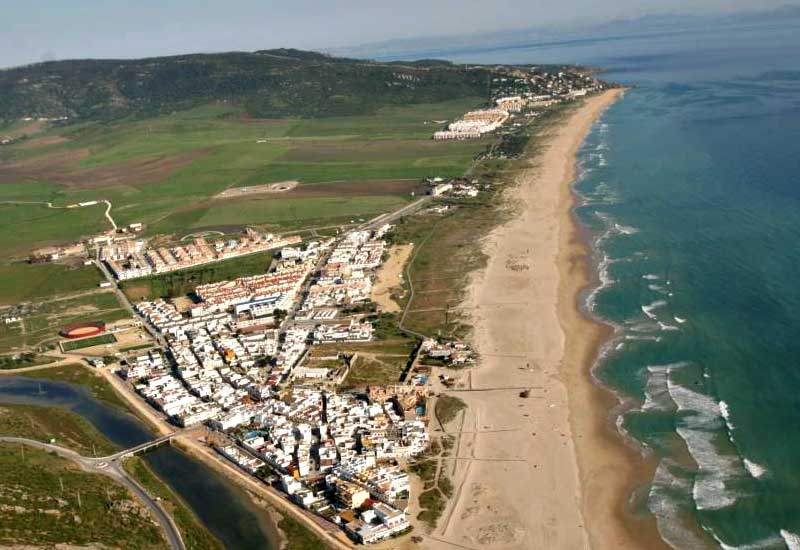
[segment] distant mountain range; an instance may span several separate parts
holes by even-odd
[[[397,39],[328,50],[332,54],[380,60],[412,59],[421,55],[447,59],[456,54],[463,58],[472,53],[482,53],[493,50],[524,46],[551,45],[620,36],[628,36],[681,31],[706,28],[710,26],[734,26],[792,20],[800,21],[800,5],[788,5],[778,9],[709,15],[687,15],[683,14],[651,15],[629,19],[619,19],[597,24],[578,24],[554,27],[533,27],[521,29],[468,35],[421,37],[410,39]]]
[[[245,114],[255,117],[307,117],[366,114],[386,105],[434,102],[470,96],[487,96],[490,69],[478,67],[467,68],[447,62],[426,60],[407,63],[364,61],[293,49],[274,49],[265,51],[183,55],[132,60],[72,60],[44,62],[0,71],[0,120],[13,120],[26,117],[85,119],[101,119],[169,113],[214,101],[226,101],[240,106]]]

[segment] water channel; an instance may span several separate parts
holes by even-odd
[[[221,475],[174,447],[164,446],[142,456],[153,470],[191,508],[213,535],[217,537],[227,549],[271,549],[279,547],[268,513],[255,505],[244,491],[224,479]],[[65,408],[77,413],[91,423],[108,439],[121,448],[131,447],[155,437],[145,424],[131,414],[124,412],[93,397],[88,389],[68,383],[20,377],[0,377],[0,404],[22,404]]]

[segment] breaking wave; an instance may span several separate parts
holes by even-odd
[[[719,436],[726,432],[719,403],[710,396],[693,390],[674,382],[672,374],[679,365],[667,369],[667,389],[679,412],[684,413],[678,420],[677,432],[684,442],[698,469],[692,489],[692,495],[698,510],[711,510],[723,508],[733,505],[737,500],[737,496],[727,489],[726,482],[743,474],[743,465],[738,455],[724,453],[719,450],[717,443]]]
[[[781,529],[780,531],[780,535],[789,550],[800,550],[800,535]]]
[[[764,477],[767,473],[767,469],[763,466],[755,462],[745,458],[743,461],[744,466],[747,471],[752,477],[756,479],[760,479]]]

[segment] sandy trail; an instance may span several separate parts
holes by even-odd
[[[623,460],[625,453],[618,441],[611,441],[604,426],[607,410],[581,399],[598,390],[590,381],[588,367],[604,329],[582,317],[576,308],[577,292],[587,284],[586,251],[576,238],[572,209],[574,204],[570,186],[575,177],[576,154],[591,127],[605,109],[619,97],[621,90],[612,90],[589,98],[551,132],[544,152],[535,159],[530,169],[523,171],[509,197],[519,212],[511,221],[493,231],[484,245],[490,258],[485,269],[474,277],[467,306],[471,310],[475,344],[483,360],[469,377],[469,387],[476,390],[499,389],[456,393],[468,404],[464,425],[471,429],[462,436],[454,477],[455,495],[435,530],[425,542],[425,548],[533,549],[638,548],[618,519],[621,485],[606,477],[607,487],[595,494],[598,473],[608,474],[607,463],[592,463],[599,446],[614,448],[603,460]],[[529,399],[521,398],[518,391],[519,386],[531,388]],[[602,437],[588,434],[590,429],[605,432]],[[630,473],[622,466],[621,474]]]

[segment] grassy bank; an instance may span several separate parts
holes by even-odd
[[[56,407],[47,407],[17,404],[0,404],[0,434],[27,438],[47,442],[53,441],[60,446],[70,448],[85,456],[106,456],[116,451],[117,447],[108,440],[90,423],[74,412]]]
[[[282,531],[286,538],[286,550],[330,550],[330,547],[324,543],[312,532],[296,520],[287,514],[284,514],[278,524],[278,528]]]
[[[159,528],[152,520],[149,511],[122,487],[107,477],[97,474],[86,473],[70,462],[42,451],[10,445],[0,445],[0,542],[1,547],[13,547],[27,545],[50,548],[60,544],[86,546],[119,547],[121,540],[126,548],[146,550],[164,549],[166,545]]]
[[[79,364],[70,364],[62,366],[26,372],[25,377],[31,378],[45,379],[64,382],[80,386],[86,387],[96,399],[130,413],[127,405],[111,386],[98,374]]]

